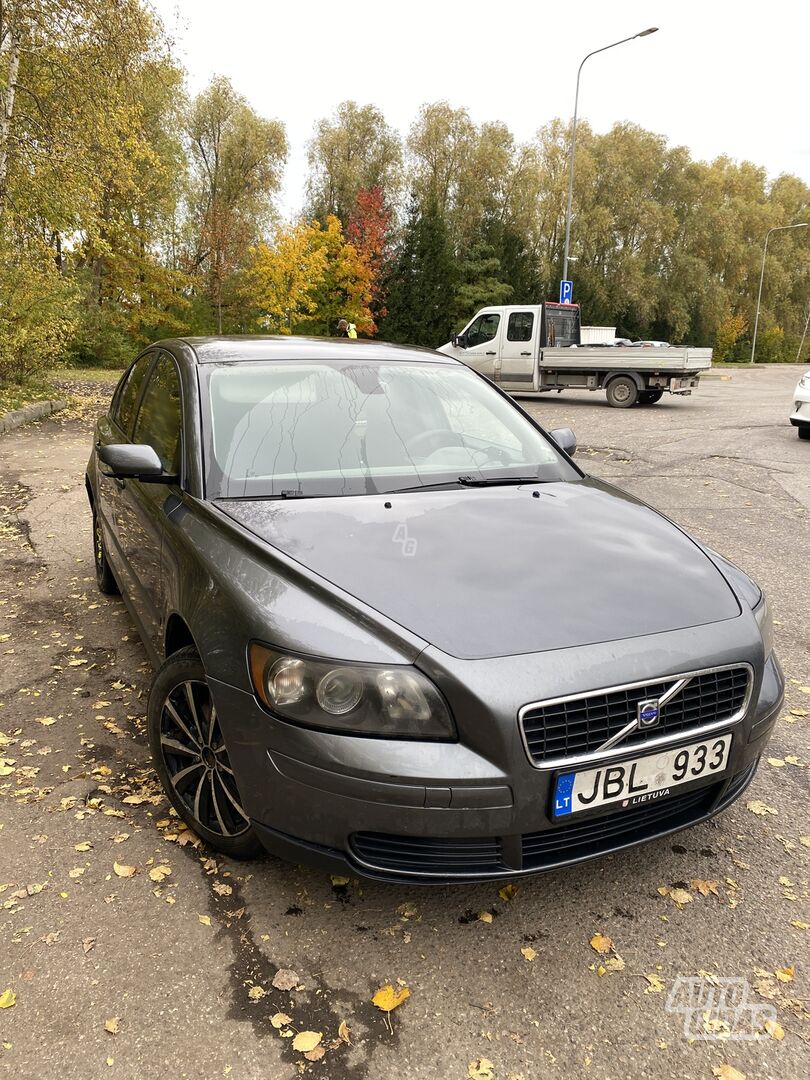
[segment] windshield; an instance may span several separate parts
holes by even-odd
[[[225,364],[208,368],[208,497],[273,497],[359,495],[458,483],[460,478],[528,477],[538,480],[569,480],[579,475],[528,420],[478,376],[460,365],[369,361],[338,363],[275,361],[261,363]]]

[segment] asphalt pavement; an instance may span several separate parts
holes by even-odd
[[[810,756],[810,605],[808,598],[810,448],[786,423],[797,367],[715,370],[694,395],[629,410],[608,409],[601,394],[566,392],[526,405],[548,428],[571,426],[579,437],[581,465],[655,505],[754,576],[768,593],[775,614],[777,648],[788,682],[786,705],[758,774],[743,798],[714,821],[630,851],[521,882],[513,894],[494,885],[416,888],[340,880],[267,857],[242,865],[196,847],[163,800],[149,762],[143,723],[150,667],[123,605],[96,592],[83,473],[90,446],[91,417],[106,389],[57,416],[0,438],[0,1073],[21,1078],[293,1078],[301,1074],[333,1080],[511,1080],[553,1077],[664,1078],[782,1078],[806,1075],[808,1057],[808,763]],[[370,1000],[387,983],[411,995],[388,1014]]]

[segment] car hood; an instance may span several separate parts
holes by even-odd
[[[565,648],[681,629],[736,617],[741,611],[729,584],[701,549],[666,518],[631,497],[589,477],[581,481],[530,486],[440,490],[377,496],[276,500],[216,500],[221,510],[258,537],[445,652],[460,658],[480,658]]]

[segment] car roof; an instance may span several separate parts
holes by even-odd
[[[217,337],[190,337],[166,340],[158,343],[176,353],[181,352],[199,364],[296,360],[324,362],[341,361],[378,361],[459,363],[453,358],[432,350],[413,346],[399,345],[368,339],[352,339],[317,337],[236,335]]]

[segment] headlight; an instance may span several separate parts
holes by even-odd
[[[413,667],[395,666],[354,665],[291,656],[253,642],[249,649],[249,668],[254,689],[261,702],[274,714],[302,725],[342,732],[372,736],[420,739],[452,739],[456,736],[453,721],[438,689],[420,672]]]
[[[799,382],[799,386],[805,389],[810,389],[810,371],[808,371],[800,378]]]
[[[765,658],[767,660],[773,651],[773,625],[772,618],[768,603],[763,594],[760,604],[754,610],[754,614],[758,624],[763,641]]]

